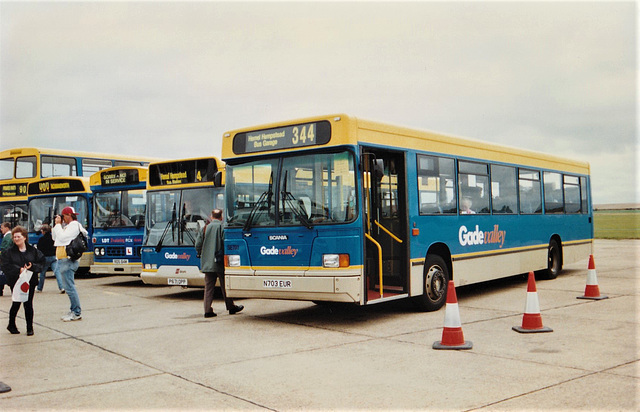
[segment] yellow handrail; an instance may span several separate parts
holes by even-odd
[[[384,231],[395,240],[399,243],[403,243],[403,241],[396,236],[391,232],[383,226],[376,220],[374,220],[374,223]]]
[[[370,241],[377,247],[378,251],[378,258],[379,276],[380,296],[382,299],[383,295],[383,281],[382,260],[382,249],[379,243],[372,237],[367,233],[365,233],[365,237]]]

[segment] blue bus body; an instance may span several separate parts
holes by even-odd
[[[117,167],[103,170],[91,176],[91,189],[93,193],[93,229],[92,242],[94,246],[94,261],[90,271],[95,274],[108,274],[139,275],[142,267],[141,260],[141,250],[144,234],[144,218],[146,211],[146,189],[147,169],[135,167]]]
[[[222,169],[216,158],[203,158],[180,160],[151,164],[149,168],[146,223],[144,245],[141,250],[142,268],[141,277],[144,283],[158,285],[171,285],[204,287],[204,275],[200,270],[200,260],[196,253],[195,242],[199,233],[209,220],[211,211],[215,208],[222,208],[224,204],[224,187],[220,186],[222,182]]]
[[[226,208],[228,215],[225,237],[227,296],[348,302],[364,305],[400,298],[413,298],[423,310],[436,310],[444,304],[448,280],[454,279],[457,285],[466,285],[535,270],[554,278],[565,264],[587,259],[592,247],[593,227],[588,164],[525,151],[389,126],[339,115],[225,133],[222,159],[227,163]],[[277,141],[305,129],[314,131],[315,142],[302,144],[294,136],[288,144]],[[325,135],[319,135],[322,125]]]

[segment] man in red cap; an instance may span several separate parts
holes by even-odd
[[[52,230],[52,235],[56,249],[56,255],[58,262],[58,268],[63,284],[65,290],[70,301],[70,312],[66,315],[62,317],[63,321],[74,321],[82,319],[79,296],[75,287],[74,277],[79,265],[79,261],[70,259],[66,252],[66,246],[70,244],[81,232],[87,237],[87,232],[77,220],[77,213],[73,207],[65,207],[61,213],[62,217],[58,215],[55,218],[55,225]]]

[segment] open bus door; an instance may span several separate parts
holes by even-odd
[[[406,173],[404,153],[365,148],[362,153],[362,179],[364,187],[365,235],[365,267],[367,295],[367,302],[390,298],[405,297],[408,293],[408,222],[406,201]]]

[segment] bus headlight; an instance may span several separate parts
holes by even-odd
[[[239,267],[240,265],[240,255],[225,255],[225,258],[226,262],[225,266],[232,267]]]
[[[350,267],[350,259],[348,254],[323,254],[323,267],[328,268]]]

